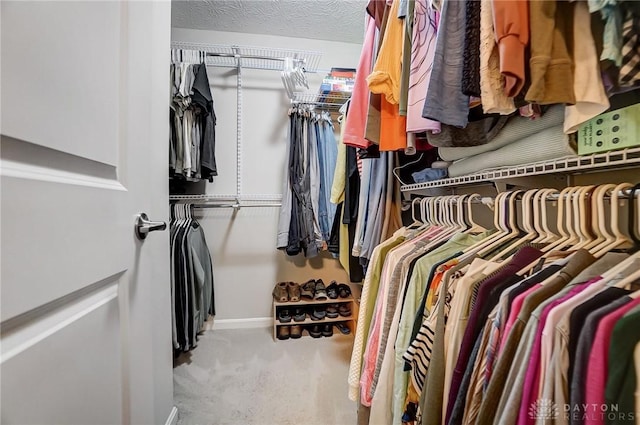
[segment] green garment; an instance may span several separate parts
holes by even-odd
[[[393,393],[393,425],[401,425],[409,377],[409,373],[404,371],[404,361],[403,356],[409,346],[415,317],[425,290],[428,284],[427,280],[433,266],[452,255],[473,245],[489,236],[491,232],[486,232],[476,235],[459,233],[450,238],[446,243],[428,253],[417,261],[406,289],[398,331],[395,344],[395,359]]]

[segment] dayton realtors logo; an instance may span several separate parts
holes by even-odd
[[[547,399],[539,399],[530,405],[529,410],[529,417],[532,419],[552,420],[557,418],[559,413],[556,403],[551,400]]]
[[[530,404],[528,414],[531,419],[546,421],[547,420],[553,420],[562,417],[566,420],[578,420],[615,421],[618,423],[628,421],[633,424],[636,416],[634,412],[630,412],[620,411],[618,404],[582,404],[576,405],[568,404],[558,405],[553,400],[547,399],[540,399]]]

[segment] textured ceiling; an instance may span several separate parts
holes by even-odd
[[[182,28],[263,34],[357,43],[361,43],[363,39],[364,11],[367,0],[179,0],[172,1],[172,26]]]

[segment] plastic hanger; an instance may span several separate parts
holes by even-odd
[[[629,198],[628,221],[628,225],[627,229],[630,237],[633,243],[632,252],[640,250],[640,239],[639,235],[640,229],[640,216],[638,216],[636,220],[637,211],[640,209],[640,196],[637,196],[637,192],[640,191],[640,182],[632,187]]]
[[[522,208],[522,217],[523,229],[526,233],[524,236],[517,239],[490,259],[488,261],[495,261],[510,253],[521,245],[531,240],[535,239],[538,235],[532,224],[533,217],[532,216],[532,199],[534,195],[539,190],[535,189],[536,190],[530,190],[524,193],[521,204]],[[511,234],[516,236],[520,234],[520,229],[517,225],[515,210],[512,215],[513,217],[513,222],[511,223],[512,229]]]
[[[594,184],[589,186],[585,186],[580,190],[578,192],[574,200],[574,223],[579,234],[580,242],[572,248],[575,250],[581,249],[590,244],[595,239],[589,229],[589,226],[587,210],[588,207],[587,202],[588,194],[590,194],[596,186]]]
[[[542,249],[543,252],[549,252],[559,247],[563,246],[570,240],[571,236],[569,232],[565,230],[564,223],[565,225],[565,215],[570,214],[570,210],[565,212],[566,208],[566,199],[569,195],[576,188],[572,187],[567,187],[560,192],[558,197],[557,229],[560,234],[560,238]]]
[[[626,235],[621,232],[619,224],[619,210],[620,192],[633,187],[630,183],[622,183],[614,188],[611,195],[611,216],[612,230],[615,236],[615,241],[612,243],[601,247],[597,247],[595,252],[592,254],[597,258],[599,258],[606,253],[613,249],[627,245],[633,246],[633,244]]]
[[[458,226],[464,231],[466,231],[470,228],[469,224],[465,221],[465,201],[469,195],[466,194],[458,196],[456,206],[456,214]]]
[[[508,229],[503,224],[503,217],[506,209],[506,205],[505,201],[510,192],[502,192],[497,194],[494,203],[494,217],[493,224],[497,232],[493,234],[473,245],[463,250],[465,259],[474,257],[484,248],[492,245],[496,241],[508,234]]]
[[[601,185],[596,187],[592,194],[591,201],[591,228],[596,238],[584,247],[584,249],[591,251],[594,247],[602,245],[608,240],[611,242],[616,238],[608,232],[606,224],[605,200],[604,199],[607,192],[616,186],[612,184],[605,185]]]
[[[548,207],[547,200],[550,194],[558,192],[554,189],[542,189],[537,191],[533,198],[533,225],[539,236],[533,240],[532,243],[543,244],[552,242],[558,238],[550,229],[548,225],[547,214]]]
[[[415,214],[416,212],[416,203],[421,201],[421,200],[418,196],[411,201],[411,216],[413,220],[413,222],[409,225],[405,227],[408,229],[416,229],[421,227],[421,226],[425,223],[418,220]]]
[[[520,234],[520,230],[517,225],[516,202],[516,198],[524,191],[518,190],[517,191],[509,192],[501,203],[504,207],[503,212],[505,234],[500,238],[494,241],[488,246],[479,251],[478,255],[482,256],[486,255],[497,248]]]
[[[472,206],[474,199],[481,199],[479,194],[474,193],[470,195],[466,202],[467,207],[466,214],[466,219],[469,225],[468,233],[481,233],[487,231],[487,229],[475,222],[473,218],[473,210]]]

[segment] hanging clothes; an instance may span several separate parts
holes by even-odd
[[[198,335],[209,315],[215,315],[215,298],[213,284],[213,268],[211,258],[202,227],[192,215],[192,205],[174,204],[171,208],[170,237],[172,314],[172,332],[174,349],[180,351],[189,351],[197,346]]]
[[[640,313],[640,292],[635,285],[639,255],[609,252],[618,244],[586,238],[576,250],[570,237],[542,236],[536,227],[527,237],[506,228],[495,234],[469,224],[444,221],[428,221],[402,228],[375,247],[365,278],[349,373],[349,397],[370,408],[369,424],[389,423],[514,425],[626,423],[634,414],[635,373],[622,372],[634,363],[634,354],[640,340],[640,332],[631,331],[632,321]],[[515,217],[516,211],[504,209],[520,194],[511,192],[496,200],[496,216]],[[572,206],[585,211],[592,203],[584,198]],[[447,198],[433,198],[432,202],[446,208]],[[597,226],[589,221],[573,226]],[[575,214],[568,207],[562,214]],[[637,223],[632,210],[630,223]],[[531,200],[535,190],[525,193]],[[619,207],[612,200],[612,210]]]
[[[289,115],[287,157],[283,187],[283,199],[279,217],[277,247],[292,256],[302,253],[308,258],[316,257],[320,251],[327,250],[336,213],[336,205],[331,202],[334,176],[337,162],[338,148],[334,133],[333,121],[327,112],[316,113],[304,108],[291,108]]]
[[[172,53],[172,60],[170,71],[171,79],[170,125],[169,164],[170,176],[184,178],[191,180],[206,179],[213,182],[213,177],[217,175],[217,168],[215,156],[215,134],[216,118],[213,97],[211,93],[206,67],[204,60],[205,56],[204,52],[189,51],[174,49]],[[188,63],[181,60],[196,62],[201,63]]]

